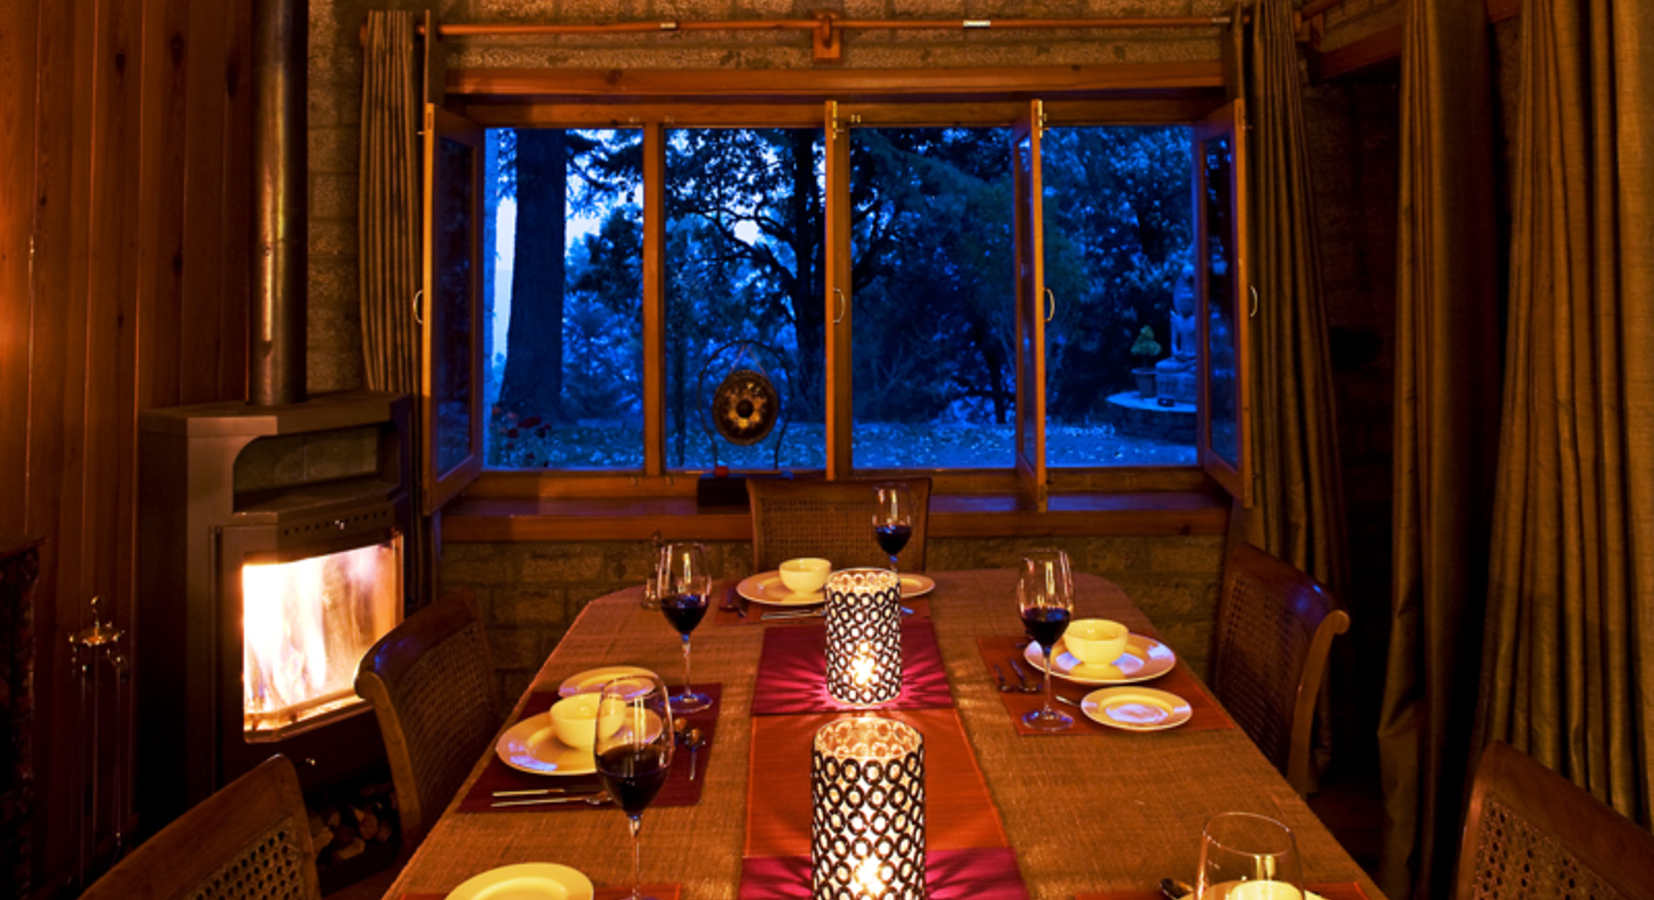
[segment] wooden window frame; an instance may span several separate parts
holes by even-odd
[[[835,121],[859,127],[1015,127],[1039,100],[1048,126],[1193,125],[1226,103],[1221,62],[951,70],[661,70],[453,69],[446,73],[445,106],[482,126],[642,130],[645,144],[643,306],[645,461],[640,471],[484,470],[465,494],[478,499],[547,498],[666,498],[694,496],[699,471],[667,469],[664,425],[665,272],[663,259],[665,130],[669,128],[768,127],[824,128],[832,136]],[[1188,467],[1114,467],[1045,469],[1029,502],[1043,510],[1046,493],[1112,493],[1210,490],[1215,483],[1193,464]],[[836,298],[831,282],[825,294],[830,384],[843,385],[845,398],[829,397],[827,477],[897,475],[895,470],[851,469],[849,446],[849,298],[846,284],[842,323],[834,326]],[[963,494],[1030,491],[1028,480],[1014,468],[923,470],[938,478],[937,491]],[[842,351],[844,373],[834,372],[834,351]],[[830,283],[835,257],[827,262]]]

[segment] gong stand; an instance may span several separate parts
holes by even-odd
[[[789,419],[788,409],[760,357],[767,352],[775,369],[783,375],[790,393],[792,381],[783,356],[773,348],[749,340],[737,340],[724,345],[711,353],[699,372],[697,392],[703,427],[707,434],[713,461],[713,471],[703,475],[697,487],[697,501],[700,506],[740,505],[746,503],[745,476],[731,476],[719,460],[719,437],[736,446],[753,446],[775,433],[772,468],[779,473],[780,448]],[[708,374],[731,350],[738,350],[728,371],[708,398],[706,388]]]

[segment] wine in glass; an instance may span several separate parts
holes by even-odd
[[[879,545],[889,557],[891,570],[896,572],[898,555],[912,537],[913,529],[911,500],[907,486],[901,483],[886,483],[875,486],[875,507],[872,519],[875,536]]]
[[[654,674],[629,676],[606,683],[601,690],[593,748],[598,775],[608,794],[627,816],[634,849],[634,884],[631,900],[654,900],[641,895],[640,815],[658,794],[669,774],[675,746],[672,708],[665,685]]]
[[[1052,688],[1053,648],[1066,630],[1073,612],[1073,588],[1070,562],[1065,552],[1058,550],[1033,550],[1022,560],[1017,585],[1019,607],[1026,634],[1042,649],[1045,672],[1045,701],[1042,709],[1027,713],[1022,721],[1030,727],[1047,731],[1058,731],[1072,727],[1071,717],[1052,708]]]
[[[712,580],[706,568],[704,548],[700,543],[671,543],[662,550],[658,574],[657,596],[660,607],[667,620],[681,635],[685,673],[683,692],[671,698],[672,710],[680,715],[707,709],[713,703],[707,695],[695,692],[691,686],[690,653],[690,636],[708,611]]]
[[[1291,830],[1276,820],[1250,813],[1228,812],[1212,816],[1203,830],[1196,895],[1197,900],[1303,900],[1301,865]]]

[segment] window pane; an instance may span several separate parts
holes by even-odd
[[[435,275],[439,282],[434,313],[433,392],[435,403],[435,438],[436,472],[441,475],[453,470],[473,454],[470,424],[473,393],[471,316],[474,242],[473,195],[476,160],[470,145],[445,137],[437,143],[436,203],[438,216],[433,248]]]
[[[809,129],[684,129],[669,131],[666,151],[667,197],[665,357],[667,466],[672,469],[708,469],[717,464],[742,469],[769,469],[777,464],[792,468],[819,468],[825,465],[824,393],[823,150],[821,131]],[[752,442],[737,445],[711,431],[712,396],[727,378],[734,392],[728,415],[738,415],[741,400],[749,404],[737,432]],[[765,403],[750,372],[767,378],[780,404],[780,414],[765,421]]]
[[[1178,126],[1150,128],[1106,127],[1052,127],[1043,137],[1045,279],[1056,300],[1056,316],[1047,326],[1047,461],[1050,466],[1195,464],[1196,341],[1191,263],[1191,129]],[[1185,282],[1182,312],[1173,304],[1180,280]],[[1142,393],[1134,371],[1144,374]]]
[[[642,231],[641,132],[633,130],[498,129],[489,131],[488,207],[486,333],[487,466],[494,468],[558,468],[641,469],[643,463],[641,289]]]
[[[1210,357],[1209,396],[1210,449],[1233,467],[1239,469],[1235,325],[1236,298],[1234,294],[1232,237],[1234,230],[1231,183],[1233,162],[1229,136],[1223,135],[1203,142],[1204,198],[1208,244],[1202,264],[1206,266],[1208,313],[1207,332]]]
[[[855,209],[852,240],[853,290],[853,457],[856,468],[921,467],[1012,467],[1014,440],[1015,367],[1013,191],[1008,129],[979,128],[859,129],[853,133],[851,192]]]

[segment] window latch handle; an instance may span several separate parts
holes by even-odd
[[[1053,321],[1056,311],[1056,303],[1054,294],[1050,288],[1046,287],[1044,291],[1047,302],[1047,313],[1045,317],[1045,322],[1049,323]]]
[[[423,289],[417,290],[413,302],[413,314],[416,325],[420,327],[424,326],[423,317],[423,309],[422,305],[423,295]]]
[[[845,298],[842,289],[835,287],[834,292],[836,299],[835,315],[832,323],[836,325],[842,323],[844,317],[845,307]]]

